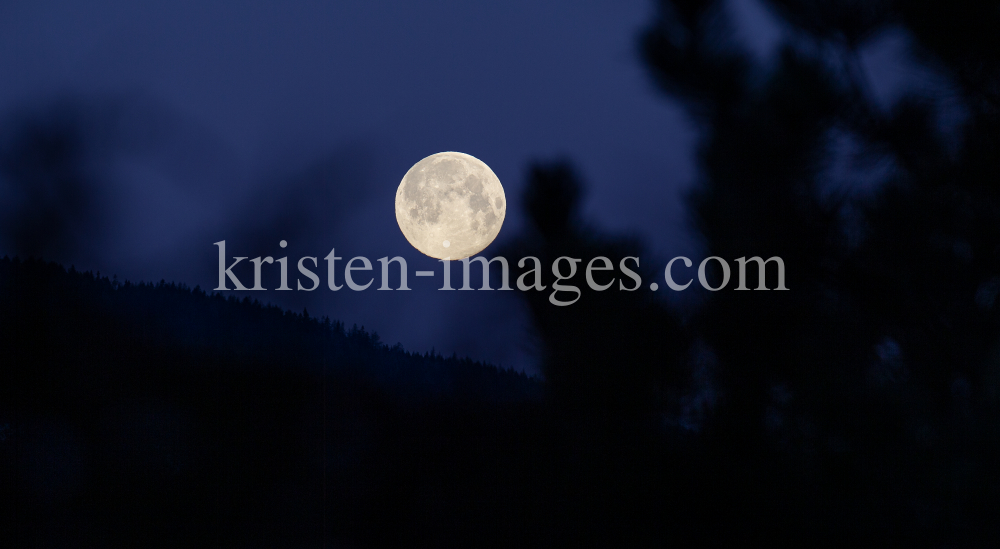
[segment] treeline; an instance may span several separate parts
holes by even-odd
[[[382,343],[377,334],[336,322],[173,284],[132,284],[38,260],[0,259],[0,467],[6,476],[0,490],[5,509],[2,528],[10,547],[100,545],[249,547],[351,545],[381,540],[470,539],[487,524],[527,510],[519,502],[541,499],[514,493],[545,484],[525,481],[534,451],[532,432],[543,428],[540,380],[470,360],[412,353]]]
[[[36,260],[23,261],[6,257],[0,260],[0,283],[5,290],[2,303],[5,317],[21,334],[20,345],[45,337],[25,328],[31,325],[42,329],[44,335],[57,333],[68,340],[79,337],[78,346],[87,347],[87,341],[101,341],[101,350],[110,352],[123,345],[136,345],[149,349],[182,349],[200,363],[219,364],[230,361],[245,369],[263,366],[267,368],[303,367],[319,373],[325,362],[328,374],[360,376],[409,393],[465,395],[490,400],[524,399],[539,396],[539,382],[511,369],[506,370],[466,358],[406,352],[401,345],[390,346],[382,342],[378,334],[355,325],[347,329],[343,322],[309,316],[308,310],[296,313],[250,299],[218,294],[167,282],[134,284],[61,266]]]

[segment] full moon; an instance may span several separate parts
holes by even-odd
[[[499,179],[484,162],[467,154],[456,152],[441,152],[422,159],[407,171],[398,188],[395,200],[396,219],[404,236],[419,251],[433,258],[457,260],[475,255],[487,247],[497,237],[505,217],[506,203],[504,191]]]

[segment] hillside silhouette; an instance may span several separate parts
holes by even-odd
[[[526,470],[528,447],[522,437],[538,428],[539,381],[519,373],[463,359],[414,354],[380,343],[377,334],[339,323],[170,284],[130,284],[40,261],[0,259],[0,347],[5,357],[0,391],[3,464],[10,482],[2,483],[3,500],[14,504],[4,518],[5,537],[19,546],[61,546],[91,543],[128,546],[312,546],[326,539],[331,545],[424,539],[431,527],[434,539],[463,538],[469,532],[431,525],[470,513],[498,520],[528,511],[513,503],[532,499],[509,492],[541,484],[540,472]]]

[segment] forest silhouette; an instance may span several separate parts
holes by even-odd
[[[0,519],[14,546],[517,546],[714,546],[760,542],[772,547],[847,546],[989,547],[1000,544],[1000,330],[997,298],[1000,293],[1000,3],[768,0],[785,33],[773,59],[761,62],[739,39],[721,1],[663,1],[638,40],[652,80],[697,122],[699,178],[687,201],[708,256],[784,258],[789,291],[704,291],[693,306],[671,306],[648,291],[590,293],[572,307],[552,307],[545,292],[522,292],[539,338],[544,380],[464,359],[407,353],[361,328],[171,284],[126,284],[34,259],[0,259],[0,459],[9,473],[0,491],[12,510]],[[541,259],[642,256],[642,243],[591,229],[579,213],[583,187],[570,161],[533,163],[522,203],[530,225],[500,255]],[[82,200],[75,193],[52,204],[36,188],[60,155],[6,153],[0,168],[36,205],[3,227],[32,255],[63,226]],[[860,58],[865,45],[889,30],[906,35],[911,56],[929,76],[886,108],[877,98]],[[945,100],[962,114],[948,124],[941,113]],[[643,263],[643,280],[659,277]],[[582,269],[570,283],[585,287]]]

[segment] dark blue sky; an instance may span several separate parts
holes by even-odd
[[[498,244],[518,233],[523,222],[519,201],[529,160],[570,159],[586,182],[585,218],[605,231],[638,234],[649,247],[645,260],[659,266],[678,253],[697,254],[698,244],[684,217],[683,194],[695,181],[694,128],[681,109],[655,90],[638,58],[636,35],[652,19],[654,4],[647,0],[512,1],[501,3],[457,1],[239,2],[81,2],[0,1],[0,114],[50,113],[50,105],[61,102],[88,114],[88,170],[93,173],[89,217],[81,217],[76,244],[51,259],[133,280],[169,280],[213,289],[217,279],[215,241],[227,239],[229,256],[279,255],[278,240],[287,239],[291,264],[304,255],[324,257],[334,246],[342,257],[404,255],[413,270],[435,265],[410,247],[395,224],[392,198],[407,168],[429,154],[452,149],[471,154],[488,163],[504,185],[510,206]],[[414,351],[452,352],[534,371],[529,322],[515,292],[436,292],[440,280],[411,280],[412,292],[258,292],[253,297],[363,325]],[[765,61],[779,36],[778,28],[753,1],[741,0],[730,3],[741,35]],[[868,57],[891,66],[892,47],[884,46]]]

